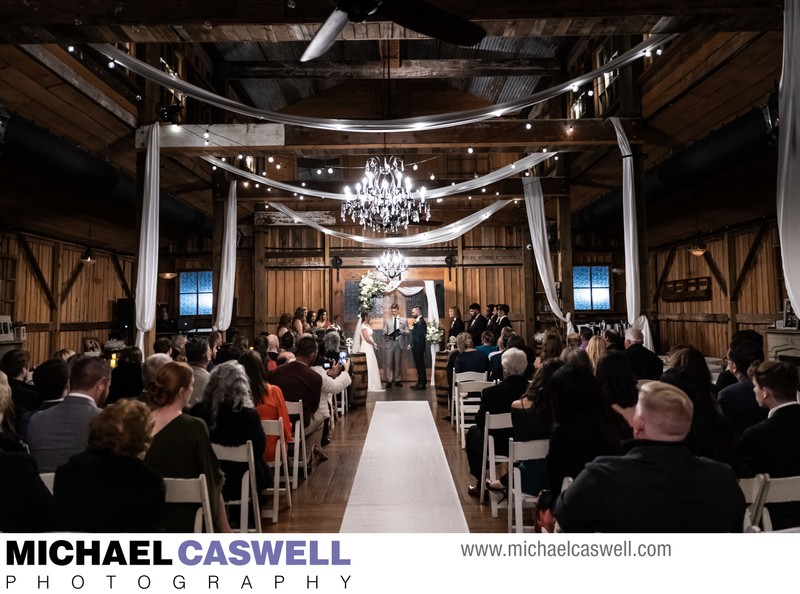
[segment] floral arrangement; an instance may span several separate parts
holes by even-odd
[[[448,340],[448,342],[447,349],[452,352],[453,351],[457,348],[457,340],[455,336],[451,336]]]
[[[438,321],[432,321],[427,325],[426,340],[434,344],[439,344],[444,336],[444,329],[439,325]]]
[[[361,277],[359,284],[359,306],[361,312],[370,312],[373,307],[373,302],[378,295],[382,295],[386,288],[386,283],[375,276],[371,270]]]

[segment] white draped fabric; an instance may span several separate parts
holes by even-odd
[[[655,348],[647,317],[641,312],[641,301],[639,281],[640,276],[636,206],[636,198],[634,194],[634,175],[631,148],[621,123],[617,117],[609,118],[615,129],[620,150],[622,155],[623,171],[623,216],[626,280],[626,298],[628,323],[642,331],[644,338],[644,346],[653,352]]]
[[[483,188],[491,184],[515,175],[557,155],[557,152],[537,152],[522,158],[510,164],[482,176],[452,185],[426,190],[424,196],[426,200],[441,198],[457,195],[459,197],[465,193]],[[307,187],[299,187],[266,177],[240,168],[231,163],[212,156],[203,156],[202,159],[214,166],[246,179],[302,196],[311,196],[342,201],[349,201],[353,197],[343,193],[328,192]],[[411,192],[411,196],[418,200],[421,196],[421,192],[416,190]]]
[[[361,316],[359,313],[357,320],[356,328],[353,337],[353,341],[352,352],[361,352],[361,340],[362,338],[361,333],[362,323]]]
[[[236,181],[231,181],[229,185],[229,192],[226,200],[222,251],[220,268],[219,293],[216,315],[216,320],[213,325],[214,330],[223,331],[228,329],[232,319],[236,269],[237,219],[237,198]]]
[[[153,123],[149,131],[148,137],[141,219],[135,300],[136,308],[136,325],[137,331],[136,344],[144,353],[144,335],[153,328],[156,312],[156,289],[158,265],[160,196],[160,156],[159,123]]]
[[[537,267],[551,311],[561,320],[567,323],[567,334],[576,332],[569,311],[565,316],[558,303],[551,258],[547,236],[547,228],[544,210],[544,199],[540,178],[523,178],[523,184],[528,222],[532,241],[533,251]]]
[[[327,130],[376,133],[429,130],[457,126],[498,117],[553,98],[567,92],[575,85],[581,86],[589,83],[604,73],[616,70],[627,64],[644,57],[646,52],[662,45],[674,38],[675,34],[656,34],[650,36],[636,46],[594,70],[529,96],[483,108],[442,114],[390,120],[370,120],[319,118],[281,113],[253,107],[222,96],[188,83],[143,62],[115,46],[107,44],[89,44],[96,50],[128,69],[164,87],[177,90],[201,101],[229,111],[268,121]]]
[[[797,0],[786,0],[784,6],[784,31],[783,64],[779,92],[780,122],[777,197],[777,215],[785,286],[794,311],[800,311],[800,257],[800,232],[800,147],[800,132],[798,128],[798,116],[800,116],[800,60],[798,54],[800,47],[797,36],[800,31],[800,11]]]
[[[370,238],[332,230],[321,225],[279,203],[269,203],[275,210],[291,217],[296,221],[316,229],[330,236],[353,241],[358,243],[388,247],[417,247],[428,244],[451,241],[459,237],[485,221],[491,216],[511,202],[510,200],[498,201],[483,209],[456,222],[445,226],[439,229],[402,237]]]

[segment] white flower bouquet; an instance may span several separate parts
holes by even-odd
[[[440,326],[438,322],[432,322],[427,325],[426,340],[434,344],[439,344],[444,336],[444,329]]]
[[[382,295],[386,288],[386,283],[377,277],[370,271],[361,277],[359,284],[359,305],[361,312],[368,312],[372,310],[374,301],[378,295]]]

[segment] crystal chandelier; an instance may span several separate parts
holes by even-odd
[[[399,279],[403,273],[407,271],[408,267],[408,260],[396,250],[386,250],[380,258],[376,267],[377,272],[390,280]]]
[[[355,195],[350,190],[348,186],[343,189],[347,198],[342,204],[341,215],[343,221],[349,215],[354,222],[358,221],[362,226],[394,233],[401,227],[405,230],[411,222],[418,223],[423,215],[426,222],[430,217],[430,208],[425,199],[425,188],[420,188],[418,200],[411,195],[411,179],[403,176],[404,166],[402,158],[393,156],[381,158],[372,157],[367,161],[363,180],[355,186]]]

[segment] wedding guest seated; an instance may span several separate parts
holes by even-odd
[[[483,343],[476,347],[476,351],[477,350],[484,353],[488,356],[497,351],[498,347],[494,343],[494,334],[488,331],[484,331],[481,335],[481,342]]]
[[[682,344],[671,349],[668,359],[667,368],[673,368],[684,369],[688,370],[704,384],[708,384],[715,400],[717,396],[718,390],[712,381],[712,376],[703,353],[689,344]]]
[[[215,331],[215,330],[210,332],[207,338],[209,345],[211,349],[211,361],[207,367],[207,371],[211,371],[216,363],[217,354],[223,343],[222,335],[219,331]]]
[[[624,456],[605,456],[594,459],[577,476],[571,487],[563,493],[557,501],[554,514],[562,530],[568,532],[618,532],[625,533],[696,532],[741,532],[746,504],[733,471],[726,465],[693,455],[684,442],[691,428],[693,407],[688,397],[676,387],[660,382],[650,382],[642,387],[634,418],[634,440],[626,445],[627,451]]]
[[[546,331],[542,342],[539,355],[535,362],[535,366],[538,370],[546,360],[559,357],[564,347],[560,337],[558,333],[553,331]]]
[[[291,352],[281,352],[278,356],[276,363],[279,368],[282,365],[290,362],[295,360],[295,354]]]
[[[479,409],[475,418],[475,424],[467,430],[465,441],[465,450],[471,475],[479,481],[482,473],[482,461],[485,420],[486,413],[499,414],[511,412],[512,403],[517,400],[525,393],[528,383],[524,376],[528,363],[525,353],[515,348],[505,349],[502,355],[502,361],[504,380],[499,384],[482,390]],[[495,446],[495,454],[508,456],[508,441],[513,435],[513,431],[509,429],[498,429],[491,431]],[[478,496],[480,492],[480,485],[469,486],[469,495]],[[471,340],[467,333],[462,333],[458,338],[465,335]]]
[[[174,360],[185,361],[185,346],[188,340],[187,336],[183,334],[177,334],[172,336],[173,351],[171,355]]]
[[[292,442],[292,425],[282,392],[279,388],[267,381],[267,373],[263,364],[253,352],[246,352],[238,359],[247,374],[256,410],[262,420],[282,420],[284,441],[288,444]],[[275,450],[279,438],[275,436],[267,436],[264,457],[265,462],[270,463],[274,461]]]
[[[798,382],[798,370],[796,366],[785,362],[768,361],[751,368],[750,374],[753,382],[755,398],[760,406],[768,411],[768,418],[746,429],[741,438],[742,449],[745,459],[753,473],[767,473],[772,478],[800,476],[800,407],[797,400]],[[771,504],[769,508],[773,527],[777,529],[800,526],[800,505],[796,503]]]
[[[15,430],[14,409],[10,386],[6,375],[0,370],[0,532],[8,533],[23,532],[40,532],[53,530],[52,496],[41,480],[35,460],[26,450],[26,446],[20,439]]]
[[[459,353],[456,357],[454,364],[454,373],[471,372],[486,372],[489,368],[489,360],[486,354],[476,350],[473,345],[471,336],[467,332],[462,332],[457,337],[457,346]]]
[[[638,396],[637,380],[627,359],[622,351],[612,350],[607,350],[605,354],[599,359],[595,373],[600,389],[600,394],[604,404],[625,420],[628,425],[632,425],[633,417]]]
[[[644,338],[641,330],[635,327],[631,327],[626,330],[624,343],[625,353],[638,380],[639,379],[658,380],[663,372],[663,362],[658,356],[643,345]]]
[[[53,354],[52,359],[56,359],[65,362],[70,362],[72,357],[76,356],[76,352],[71,349],[60,349]]]
[[[191,396],[193,385],[193,374],[189,364],[171,361],[161,367],[149,388],[154,407],[152,414],[154,424],[151,434],[153,438],[145,457],[145,464],[164,477],[179,478],[197,478],[203,473],[206,477],[215,532],[231,532],[222,500],[221,493],[224,477],[212,448],[207,425],[203,420],[183,413]],[[193,532],[197,506],[192,504],[168,504],[160,526],[166,532]]]
[[[592,336],[584,350],[588,356],[593,370],[596,370],[597,364],[599,360],[605,353],[607,349],[605,341],[600,336]]]
[[[43,400],[41,404],[37,409],[25,413],[18,423],[18,433],[24,437],[27,433],[27,427],[31,417],[37,412],[51,407],[61,402],[68,392],[70,370],[69,366],[65,361],[57,359],[51,359],[37,366],[33,374],[34,384]]]
[[[158,532],[165,505],[165,486],[161,476],[143,464],[143,459],[150,444],[153,422],[148,407],[138,400],[125,398],[105,408],[90,424],[86,450],[71,457],[69,461],[57,469],[54,484],[54,499],[58,531],[105,533],[133,532]]]
[[[123,349],[118,358],[116,366],[112,371],[111,383],[106,404],[111,404],[123,398],[137,398],[144,388],[142,378],[142,367],[143,357],[141,349],[134,346]]]
[[[34,385],[28,383],[27,378],[31,365],[30,352],[18,349],[14,349],[5,353],[0,361],[0,370],[6,374],[12,393],[12,397],[15,408],[15,419],[20,420],[25,412],[37,409],[42,402],[42,398],[36,389]]]
[[[174,347],[171,339],[167,337],[160,337],[155,340],[153,346],[153,352],[166,354],[172,358],[174,351]]]
[[[322,414],[324,421],[322,436],[320,443],[314,445],[313,454],[315,460],[323,461],[327,460],[327,455],[322,452],[321,447],[327,445],[330,439],[331,425],[330,414],[333,396],[342,392],[350,386],[352,381],[349,371],[350,367],[350,359],[346,360],[344,364],[339,364],[338,359],[334,360],[319,357],[312,368],[322,379],[322,385],[320,403],[318,411]]]
[[[266,488],[272,481],[272,472],[263,460],[266,439],[259,415],[256,411],[253,403],[249,379],[244,367],[236,361],[228,361],[215,367],[211,373],[205,392],[189,411],[191,415],[203,419],[208,427],[211,443],[227,446],[239,446],[251,440],[255,463],[256,485],[259,492]],[[222,460],[219,464],[226,478],[222,491],[224,500],[240,499],[242,475],[247,471],[247,464]],[[257,357],[257,353],[251,353]]]
[[[753,342],[763,354],[763,336],[754,330],[747,329],[738,331],[733,334],[731,340],[729,347],[729,351],[733,348],[735,343],[746,341]],[[727,367],[719,375],[715,384],[717,389],[717,395],[723,389],[731,385],[735,385],[740,379]],[[758,360],[764,360],[763,355]]]
[[[559,494],[564,477],[576,477],[587,463],[601,455],[617,455],[622,453],[622,441],[631,437],[631,429],[620,416],[613,413],[601,400],[597,381],[590,370],[585,367],[565,364],[553,374],[550,384],[551,405],[553,410],[554,428],[550,438],[549,450],[546,460],[548,484],[551,491]]]
[[[606,329],[602,335],[605,342],[606,342],[607,350],[612,350],[625,351],[624,340],[615,330],[611,329]]]
[[[593,372],[594,370],[590,359],[586,351],[577,346],[567,346],[562,351],[559,357],[565,364],[575,365],[584,367]]]
[[[289,352],[296,353],[296,335],[292,332],[287,332],[282,335],[279,339],[280,349],[279,347],[279,352]]]
[[[748,341],[741,341],[734,344],[728,354],[729,368],[734,375],[738,378],[738,382],[721,390],[717,398],[723,413],[733,420],[740,434],[747,428],[760,422],[767,418],[767,410],[760,407],[754,396],[753,385],[748,375],[748,370],[754,362],[763,360],[763,350],[755,343]]]
[[[582,350],[586,350],[588,348],[590,340],[594,337],[594,333],[591,327],[586,326],[582,326],[579,331],[580,343],[579,345]]]
[[[581,335],[576,332],[568,333],[565,338],[565,347],[580,347],[582,342]]]
[[[210,375],[207,369],[211,360],[212,351],[208,341],[202,338],[193,338],[185,345],[186,361],[192,369],[194,380],[194,385],[191,398],[188,404],[191,407],[201,399],[204,393],[209,380]]]
[[[148,405],[152,409],[154,406],[151,396],[150,389],[161,367],[172,360],[168,355],[161,353],[157,353],[147,357],[142,366],[142,380],[144,388],[137,399]]]
[[[40,472],[54,472],[57,467],[67,462],[71,456],[84,450],[87,442],[89,422],[100,413],[108,393],[112,371],[105,360],[99,357],[83,357],[73,364],[70,375],[70,392],[60,403],[32,415],[28,424],[26,436],[31,452],[37,462]]]

